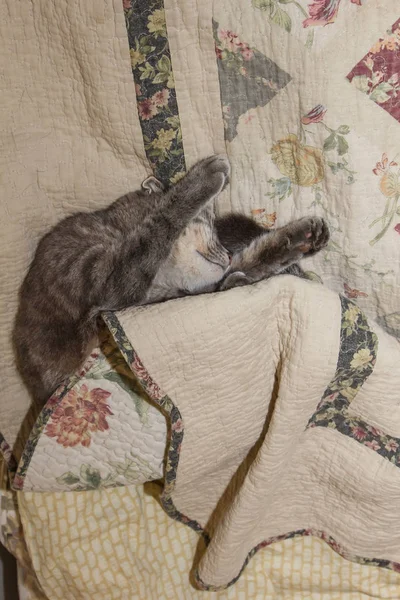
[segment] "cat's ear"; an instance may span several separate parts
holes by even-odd
[[[144,180],[141,186],[143,190],[147,191],[148,194],[155,193],[157,193],[165,191],[164,185],[157,179],[153,176],[150,176]]]

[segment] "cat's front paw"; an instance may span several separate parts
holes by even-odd
[[[228,159],[225,155],[214,155],[202,160],[195,166],[196,174],[206,181],[215,183],[219,189],[218,193],[224,189],[229,182],[231,168]]]
[[[230,273],[221,283],[218,289],[220,291],[225,291],[237,287],[248,285],[252,284],[252,280],[242,272],[236,271],[237,272]]]
[[[323,218],[317,217],[312,217],[307,219],[309,227],[306,233],[306,237],[307,239],[306,244],[309,248],[306,252],[307,255],[311,255],[314,254],[322,249],[327,246],[330,238],[330,233],[329,228],[326,222]]]
[[[329,229],[327,223],[321,217],[306,217],[287,225],[287,247],[294,251],[298,251],[305,255],[309,256],[317,252],[327,245],[330,237]]]

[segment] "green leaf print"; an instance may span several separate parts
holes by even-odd
[[[71,486],[76,484],[80,482],[80,478],[72,473],[71,471],[65,473],[61,476],[56,479],[60,483],[68,485],[66,486]]]
[[[335,149],[338,143],[338,140],[335,132],[333,132],[325,139],[323,147],[324,151],[327,151]]]
[[[82,465],[80,471],[81,480],[86,484],[89,488],[96,489],[100,487],[101,480],[101,476],[99,470],[88,465]]]
[[[393,86],[387,82],[383,82],[372,90],[369,96],[375,103],[381,104],[385,102],[391,98],[386,92],[393,90]]]
[[[343,136],[339,135],[338,137],[337,135],[338,152],[339,156],[343,156],[344,155],[348,152],[349,146],[349,145],[347,141]]]
[[[270,16],[270,18],[274,23],[283,28],[290,34],[292,26],[292,21],[289,15],[283,10],[279,6],[275,5],[275,9]]]
[[[369,81],[367,76],[366,75],[362,75],[360,76],[354,76],[352,80],[352,81],[357,89],[366,94],[368,93],[369,89]]]

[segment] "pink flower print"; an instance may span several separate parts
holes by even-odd
[[[368,430],[370,434],[371,434],[375,437],[378,437],[382,435],[382,432],[376,428],[372,426],[368,426]]]
[[[165,395],[160,389],[158,385],[154,382],[137,355],[135,355],[134,360],[131,365],[132,370],[141,382],[143,382],[146,391],[150,397],[156,401],[161,400]]]
[[[152,99],[147,99],[138,103],[138,109],[139,115],[142,120],[148,120],[157,115],[158,111],[157,107],[156,107],[152,101]]]
[[[309,18],[303,21],[303,27],[316,26],[323,26],[332,23],[336,20],[341,0],[313,0],[312,4],[310,4],[308,8],[309,14]],[[352,3],[361,6],[361,0],[351,0]]]
[[[161,90],[153,95],[152,100],[153,104],[157,106],[158,107],[162,107],[167,106],[170,94],[169,90],[165,88],[165,89]]]
[[[227,30],[220,30],[219,34],[219,38],[222,43],[222,49],[225,49],[233,53],[237,53],[242,44],[237,34],[231,31]]]
[[[85,447],[89,447],[91,442],[91,434],[100,431],[104,432],[110,428],[107,422],[107,416],[113,415],[106,401],[111,395],[109,392],[100,388],[89,390],[86,384],[82,384],[79,388],[74,388],[69,391],[55,410],[46,428],[45,433],[48,437],[56,438],[56,442],[65,447],[72,447],[80,444]]]
[[[363,428],[359,426],[356,426],[351,428],[351,430],[355,438],[361,441],[364,440],[367,435],[367,433]]]
[[[393,571],[398,572],[400,572],[400,563],[391,562],[390,564],[390,568],[391,567]]]
[[[23,488],[24,482],[24,478],[19,475],[15,475],[14,479],[13,480],[13,488],[17,490],[22,490]]]
[[[400,223],[398,223],[394,228],[395,231],[400,234]]]
[[[386,153],[383,153],[381,160],[377,162],[375,168],[373,169],[373,173],[378,176],[384,174],[390,167],[394,166],[398,166],[396,162],[394,161],[389,162],[388,157]]]
[[[343,555],[344,551],[343,547],[337,542],[334,540],[330,539],[329,542],[330,547],[336,552],[341,555]]]
[[[385,448],[388,452],[395,452],[398,448],[398,443],[394,440],[390,440],[386,443]]]
[[[312,110],[302,117],[301,121],[303,125],[306,125],[314,123],[318,123],[322,121],[327,111],[327,110],[323,105],[319,104],[312,109]]]
[[[368,294],[355,288],[351,288],[347,283],[344,283],[344,290],[346,297],[350,299],[354,299],[360,297],[368,297]]]
[[[244,123],[247,124],[256,117],[254,116],[256,115],[251,114],[247,116],[244,119]]]
[[[366,446],[375,451],[381,450],[380,449],[381,447],[379,443],[375,440],[371,441],[365,442],[365,446]]]
[[[241,49],[241,53],[244,60],[247,61],[251,60],[252,59],[254,54],[252,49],[247,46],[245,46],[245,47]]]
[[[171,425],[171,430],[175,432],[179,433],[183,431],[184,427],[182,419],[176,419],[178,420]]]
[[[227,30],[220,29],[218,36],[221,40],[224,40],[228,38],[230,34],[231,33]]]

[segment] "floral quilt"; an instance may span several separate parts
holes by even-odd
[[[20,34],[12,29],[20,18],[30,40],[42,33],[27,53],[32,63],[11,52],[2,67],[10,81],[5,98],[5,122],[21,124],[17,132],[3,132],[7,143],[3,259],[9,261],[2,290],[5,357],[0,416],[0,446],[16,491],[83,492],[165,478],[164,505],[170,515],[204,533],[208,542],[217,530],[229,547],[240,547],[232,563],[214,544],[198,574],[199,587],[214,589],[232,583],[255,550],[283,536],[318,535],[345,556],[397,570],[400,562],[396,527],[389,536],[384,501],[368,478],[371,470],[389,497],[396,487],[400,442],[396,407],[391,404],[398,387],[396,359],[400,337],[400,202],[399,110],[400,16],[397,0],[166,0],[106,0],[101,7],[59,4],[56,22],[68,23],[70,34],[60,50],[58,36],[51,36],[54,12],[49,0],[40,0],[41,9],[29,15],[13,3],[3,27],[9,50]],[[310,363],[303,392],[298,379],[286,391],[302,414],[300,429],[316,453],[330,447],[338,462],[325,461],[326,490],[348,484],[348,456],[359,456],[364,480],[354,478],[351,488],[360,506],[366,497],[384,516],[368,513],[382,527],[371,540],[361,526],[349,541],[339,519],[324,520],[322,512],[334,510],[311,499],[313,511],[292,522],[290,514],[274,532],[268,528],[253,546],[230,537],[232,532],[209,516],[230,479],[240,452],[248,454],[263,432],[256,427],[265,422],[265,410],[253,426],[247,410],[232,409],[243,388],[238,378],[257,334],[273,320],[272,289],[282,284],[278,303],[287,312],[283,282],[201,299],[185,299],[125,315],[106,315],[101,344],[82,367],[49,400],[26,439],[33,418],[28,413],[29,400],[16,373],[8,340],[20,281],[39,236],[57,219],[73,210],[97,208],[139,184],[151,171],[166,184],[175,184],[195,161],[213,152],[228,154],[233,169],[230,187],[217,199],[217,212],[243,211],[270,229],[310,213],[326,217],[333,235],[327,250],[303,263],[312,281],[293,296],[304,300],[313,289],[311,330],[318,341],[317,323],[331,335],[331,355],[321,342],[316,355],[327,353],[325,367]],[[236,369],[222,394],[237,419],[222,411],[218,417],[223,433],[228,422],[236,433],[239,422],[250,434],[236,457],[224,454],[237,440],[216,437],[206,451],[219,450],[225,471],[213,488],[215,472],[206,470],[219,457],[211,456],[201,475],[190,465],[184,487],[177,486],[181,452],[195,439],[207,440],[215,420],[199,434],[190,415],[203,427],[203,414],[181,394],[187,382],[196,380],[202,401],[218,400],[216,371],[229,355],[218,340],[218,321],[205,333],[214,309],[240,346],[232,360]],[[202,343],[200,358],[184,382],[181,369],[182,349],[187,341],[176,323]],[[272,382],[284,371],[259,351],[249,386],[268,376]],[[285,423],[292,448],[299,431],[290,428],[285,406],[272,403],[267,422]],[[287,318],[298,325],[286,348],[296,346],[296,334],[307,335],[299,315],[309,314],[299,301],[299,312]],[[271,312],[250,314],[249,306],[262,292]],[[287,364],[288,378],[310,358],[300,352]],[[297,458],[280,450],[291,477]],[[140,322],[150,331],[158,323],[157,333],[145,344]],[[262,446],[268,461],[277,451],[273,440]],[[268,402],[276,397],[276,390],[256,388]],[[286,491],[270,499],[272,508],[280,505]],[[269,339],[280,339],[284,328]],[[140,327],[132,332],[129,319]],[[202,497],[210,503],[195,504]]]
[[[109,331],[105,328],[102,333],[100,347],[92,352],[80,371],[53,394],[38,418],[27,443],[17,471],[13,479],[13,489],[29,491],[75,491],[90,490],[140,483],[162,478],[166,438],[166,418],[148,396],[120,352]]]
[[[103,316],[108,329],[100,354],[97,350],[72,388],[63,388],[51,398],[31,436],[14,479],[14,488],[25,491],[88,490],[115,487],[158,477],[161,473],[140,461],[140,437],[128,439],[123,432],[134,430],[135,412],[125,410],[130,397],[107,395],[106,379],[117,380],[111,373],[124,374],[131,390],[169,418],[168,438],[164,428],[158,454],[153,440],[147,439],[155,467],[163,461],[166,440],[162,504],[168,515],[202,534],[207,546],[195,572],[197,588],[216,592],[235,583],[255,553],[274,542],[301,536],[319,537],[344,558],[400,572],[400,529],[393,523],[392,510],[400,510],[398,495],[400,455],[400,418],[398,400],[400,348],[396,339],[372,322],[354,302],[320,284],[287,276],[225,293],[189,298]],[[120,458],[119,443],[130,450],[129,467]],[[70,469],[54,481],[60,461]],[[88,373],[96,377],[96,388],[90,393]],[[102,366],[105,356],[114,367],[112,372]],[[92,452],[90,466],[85,465],[89,448]],[[117,441],[112,431],[117,424],[120,434]],[[156,431],[156,411],[151,435]],[[239,318],[246,311],[246,323]]]
[[[222,1],[184,9],[176,2],[151,2],[144,13],[136,0],[123,0],[140,121],[147,156],[156,175],[166,182],[175,183],[183,174],[187,165],[203,154],[198,148],[206,148],[211,134],[214,150],[227,152],[232,162],[233,178],[229,195],[220,199],[217,209],[223,212],[234,209],[247,212],[267,227],[276,227],[292,218],[315,212],[328,219],[332,235],[331,243],[321,256],[308,261],[310,274],[350,299],[354,299],[394,336],[400,337],[399,275],[396,267],[400,258],[399,153],[396,134],[400,119],[399,99],[400,23],[396,0],[368,3],[364,0],[316,0],[310,1],[250,0]],[[195,22],[190,11],[204,23],[198,43],[193,41]],[[169,32],[182,29],[190,31],[177,37]]]

